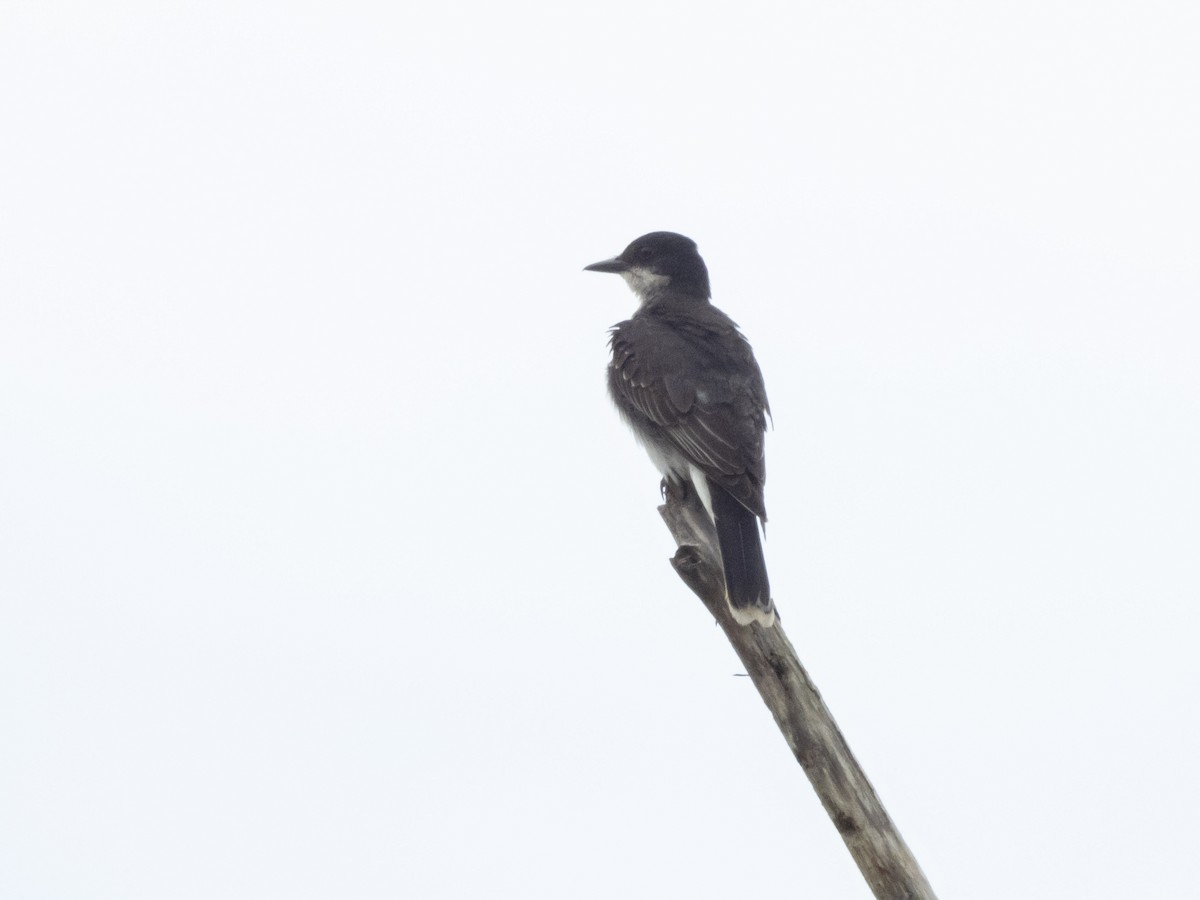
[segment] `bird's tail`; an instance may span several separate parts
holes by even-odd
[[[756,621],[765,627],[772,627],[776,621],[761,540],[757,516],[726,491],[710,482],[715,525],[724,569],[728,601],[733,618],[744,626]]]

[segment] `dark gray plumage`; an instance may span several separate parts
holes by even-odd
[[[759,530],[766,517],[764,498],[765,467],[764,436],[769,409],[762,377],[749,344],[729,317],[711,304],[707,269],[692,240],[672,232],[654,232],[638,238],[617,257],[587,266],[586,270],[620,273],[641,300],[636,314],[611,329],[612,360],[608,370],[609,393],[623,418],[639,438],[666,479],[695,488],[714,522],[725,573],[728,600],[734,617],[744,625],[754,621],[770,626],[775,618]]]

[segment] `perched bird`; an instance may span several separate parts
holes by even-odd
[[[611,328],[608,386],[612,400],[665,478],[681,487],[694,489],[714,524],[724,571],[727,599],[733,617],[743,625],[756,621],[769,628],[776,621],[758,525],[766,522],[764,437],[769,410],[763,379],[749,343],[729,317],[712,304],[707,268],[692,239],[670,232],[652,232],[636,239],[619,256],[586,266],[585,270],[620,274],[641,302],[633,316]]]

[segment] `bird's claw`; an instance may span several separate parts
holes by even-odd
[[[664,501],[677,500],[681,502],[687,500],[689,484],[684,481],[678,481],[667,478],[663,478],[660,483],[660,488],[661,496]]]

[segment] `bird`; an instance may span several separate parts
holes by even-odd
[[[767,519],[764,497],[766,427],[770,412],[763,377],[748,340],[731,318],[712,304],[708,270],[694,240],[677,233],[660,231],[639,236],[615,257],[585,266],[585,271],[620,274],[640,302],[632,317],[610,328],[611,359],[607,371],[608,392],[619,413],[641,443],[667,483],[686,491],[693,488],[715,528],[730,612],[738,624],[772,627],[776,620],[760,533]]]

